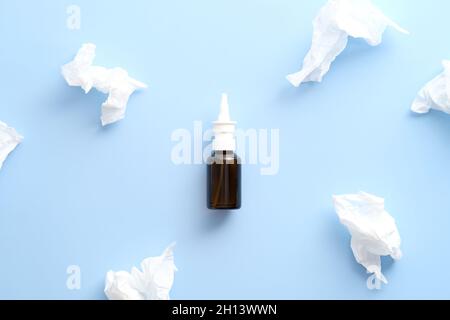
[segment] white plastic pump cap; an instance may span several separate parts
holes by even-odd
[[[235,132],[236,122],[232,121],[231,120],[229,109],[228,98],[227,94],[223,93],[222,97],[219,116],[217,121],[215,121],[213,129],[214,133],[213,147],[213,151],[235,151],[236,147]]]

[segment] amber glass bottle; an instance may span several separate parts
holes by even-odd
[[[223,94],[222,99],[220,113],[217,121],[214,122],[214,137],[212,145],[212,154],[207,163],[207,205],[209,209],[220,210],[228,210],[239,209],[241,206],[241,159],[235,154],[236,147],[235,130],[236,122],[231,121],[229,112],[228,99],[227,95]]]
[[[208,208],[218,210],[230,210],[239,209],[241,206],[241,162],[239,157],[232,151],[214,151],[208,160],[207,169],[207,190]]]

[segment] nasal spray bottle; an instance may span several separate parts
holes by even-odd
[[[207,205],[209,209],[218,210],[232,210],[241,208],[241,160],[236,154],[236,143],[235,134],[236,122],[231,121],[227,95],[223,93],[222,98],[220,112],[218,120],[213,123],[214,138],[212,145],[212,153],[207,163]]]

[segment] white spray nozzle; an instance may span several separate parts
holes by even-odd
[[[236,122],[232,121],[230,116],[228,100],[228,95],[224,93],[222,96],[219,117],[218,115],[218,120],[214,122],[214,133],[215,137],[213,141],[213,150],[226,150],[234,151],[236,148],[236,144],[234,136]]]
[[[225,93],[223,93],[222,96],[220,109],[220,113],[217,121],[215,122],[218,123],[234,123],[231,119],[229,109],[228,99],[228,95]]]

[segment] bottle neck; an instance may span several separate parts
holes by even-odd
[[[227,164],[240,164],[240,159],[234,151],[228,150],[229,151],[224,150],[222,151],[212,151],[211,156],[208,160],[208,164],[214,164],[218,165]]]
[[[235,151],[231,150],[214,150],[211,152],[212,156],[234,156],[236,155]]]

